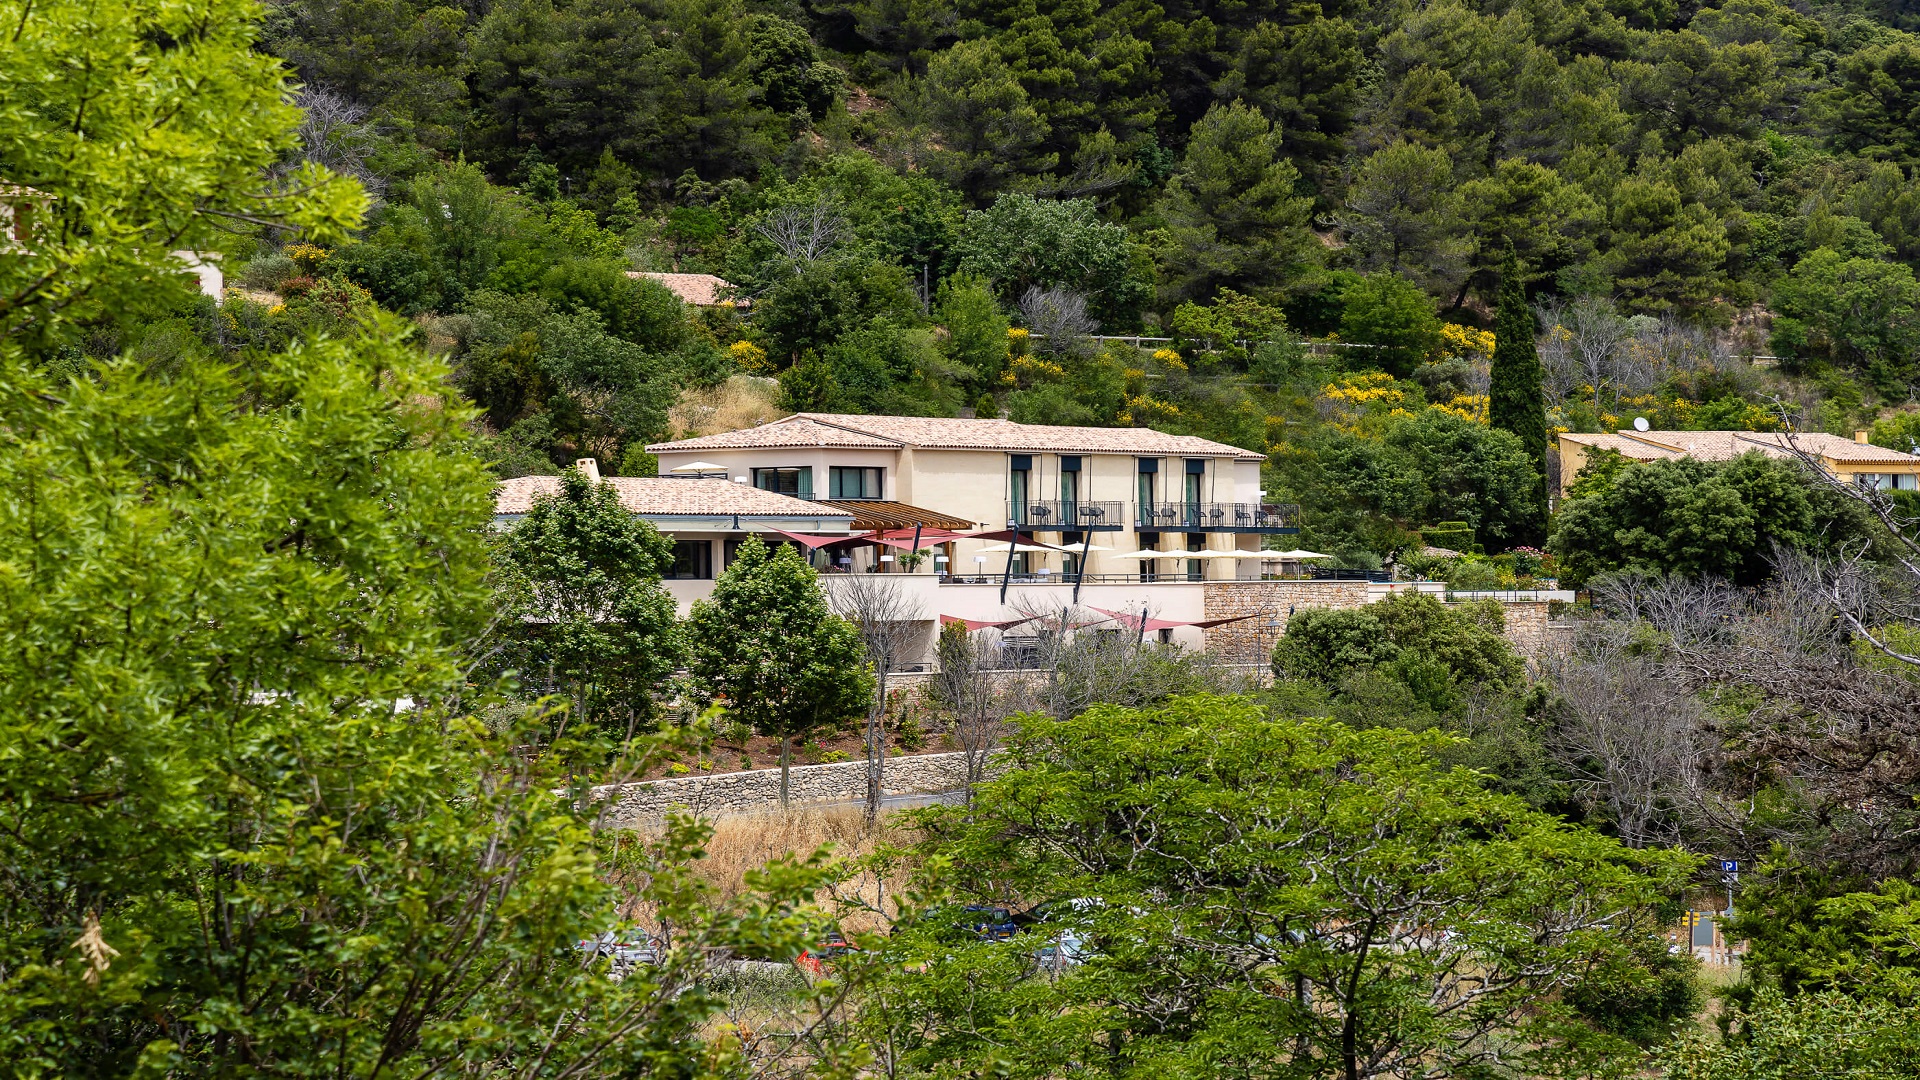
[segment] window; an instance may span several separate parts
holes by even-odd
[[[1082,460],[1078,455],[1063,455],[1060,459],[1059,498],[1062,505],[1062,521],[1076,520],[1077,506],[1079,501]]]
[[[1138,519],[1142,525],[1153,524],[1156,519],[1154,500],[1155,485],[1154,480],[1158,470],[1158,459],[1141,458],[1137,463],[1137,507]],[[1147,544],[1143,534],[1142,542],[1144,546],[1152,546]]]
[[[1860,479],[1870,481],[1869,485],[1880,490],[1916,490],[1916,482],[1920,480],[1915,474],[1903,473],[1899,474],[1864,474]]]
[[[674,543],[673,555],[675,559],[669,577],[680,580],[710,579],[714,577],[712,558],[712,542],[708,540],[679,540]]]
[[[1206,575],[1206,561],[1195,559],[1186,560],[1188,580],[1203,580]],[[1188,533],[1186,537],[1186,547],[1189,552],[1196,552],[1206,550],[1206,535],[1202,533]]]
[[[733,564],[743,540],[737,537],[723,540],[723,565],[718,569],[722,572]]]
[[[829,468],[829,499],[882,499],[882,470],[877,467],[845,467],[835,466]]]
[[[812,467],[794,468],[756,468],[752,470],[753,485],[760,489],[801,498],[813,498]]]
[[[1011,454],[1011,464],[1009,492],[1012,516],[1011,520],[1017,523],[1026,523],[1028,519],[1028,504],[1030,489],[1031,465],[1031,455]]]

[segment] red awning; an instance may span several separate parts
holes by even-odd
[[[1267,614],[1263,612],[1246,615],[1194,621],[1146,618],[1144,630],[1155,630],[1185,627],[1206,628],[1263,616]],[[1096,608],[1092,608],[1124,624],[1130,629],[1141,630],[1141,615]]]
[[[805,546],[810,549],[815,549],[832,544],[852,540],[863,539],[857,536],[832,536],[796,533],[783,530],[774,529],[769,531],[788,538]]]
[[[1078,549],[1071,547],[1063,547],[1038,541],[1034,536],[1032,529],[1024,529],[1010,530],[997,530],[959,534],[955,535],[960,538],[992,540],[1022,544],[1051,550],[1072,553]]]
[[[997,621],[975,620],[944,614],[940,614],[939,619],[942,624],[962,624],[970,631],[985,629],[1006,629],[1032,621],[1041,616],[1029,616],[1017,619]]]
[[[1115,620],[1136,631],[1169,629],[1193,625],[1189,622],[1177,620],[1158,619],[1146,617],[1142,627],[1142,615],[1112,611],[1096,607],[1092,609]]]
[[[1258,612],[1251,614],[1239,616],[1218,618],[1193,622],[1188,625],[1198,628],[1207,628],[1240,621],[1268,616],[1273,613],[1263,612]]]

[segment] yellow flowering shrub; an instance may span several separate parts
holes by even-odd
[[[317,272],[319,266],[330,258],[330,251],[320,246],[308,243],[295,243],[284,248],[283,254],[292,261],[302,274],[311,275]]]
[[[1008,357],[1019,357],[1028,353],[1030,345],[1030,332],[1026,328],[1012,327],[1007,331],[1008,341]]]
[[[1488,399],[1486,395],[1455,395],[1447,403],[1434,403],[1429,407],[1478,423],[1484,424],[1488,422]]]
[[[1454,323],[1443,323],[1441,327],[1442,354],[1448,357],[1471,360],[1491,360],[1497,340],[1492,332]]]
[[[1155,351],[1152,356],[1155,361],[1165,366],[1184,371],[1188,369],[1188,365],[1177,351],[1170,349],[1163,348]]]
[[[739,340],[728,347],[728,352],[737,369],[743,372],[756,374],[766,372],[770,368],[765,350],[752,342]]]

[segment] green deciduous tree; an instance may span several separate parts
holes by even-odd
[[[1920,284],[1908,266],[1866,258],[1849,258],[1824,247],[1807,256],[1774,285],[1774,300],[1779,316],[1775,321],[1771,345],[1782,354],[1810,361],[1825,361],[1862,371],[1885,395],[1900,397],[1920,378]]]
[[[1170,182],[1157,210],[1166,223],[1166,242],[1161,255],[1167,294],[1174,299],[1206,301],[1222,287],[1243,291],[1270,290],[1291,279],[1317,256],[1320,248],[1308,229],[1312,199],[1296,194],[1299,172],[1283,157],[1280,132],[1256,110],[1238,103],[1214,108],[1193,126],[1182,166]]]
[[[518,668],[523,678],[552,678],[567,688],[574,718],[627,738],[647,728],[654,717],[653,688],[679,666],[685,652],[673,601],[659,583],[672,564],[672,542],[622,507],[613,485],[592,482],[576,468],[566,470],[557,496],[541,497],[503,539],[499,550],[504,616],[512,622],[506,630],[513,640],[503,663]]]
[[[1370,360],[1389,373],[1404,378],[1441,348],[1440,321],[1429,298],[1420,288],[1393,273],[1370,274],[1348,285],[1341,295],[1342,307],[1338,334],[1343,341],[1380,346],[1368,351]]]
[[[1521,535],[1520,543],[1536,543],[1544,536],[1547,486],[1547,437],[1543,372],[1537,351],[1534,316],[1527,303],[1518,260],[1510,254],[1503,264],[1495,331],[1496,339],[1489,389],[1489,422],[1493,427],[1514,433],[1521,441],[1537,473],[1536,502],[1538,517]]]
[[[1767,1080],[1774,1077],[1804,1077],[1813,1080],[1889,1080],[1914,1075],[1920,1068],[1920,1010],[1909,1004],[1836,990],[1791,998],[1769,989],[1758,994],[1751,1004],[1733,1009],[1726,1019],[1730,1035],[1717,1041],[1696,1033],[1660,1055],[1664,1080]]]
[[[695,604],[688,627],[692,674],[708,698],[723,702],[729,714],[780,740],[781,800],[786,801],[792,740],[824,725],[859,717],[869,705],[874,683],[857,629],[830,611],[815,573],[788,544],[771,551],[756,538],[748,538],[720,578],[711,597]]]
[[[1003,195],[988,209],[969,213],[954,249],[958,271],[991,281],[1004,303],[1015,304],[1028,288],[1062,286],[1087,296],[1091,312],[1106,326],[1116,328],[1132,324],[1150,296],[1149,270],[1136,262],[1137,246],[1125,227],[1102,221],[1092,200],[1044,200],[1025,195]]]
[[[0,539],[0,781],[10,800],[0,854],[0,1054],[12,1070],[39,1075],[450,1072],[534,1063],[588,1071],[703,1057],[697,1030],[714,1005],[696,989],[703,945],[740,939],[741,927],[678,869],[704,839],[682,822],[646,858],[661,916],[682,933],[665,967],[616,984],[572,947],[611,924],[618,896],[600,874],[591,814],[530,726],[493,731],[473,719],[467,670],[488,615],[486,539],[493,482],[469,447],[471,412],[449,392],[445,369],[405,341],[405,324],[387,317],[364,339],[323,341],[260,357],[245,376],[193,362],[162,382],[123,360],[56,388],[7,359],[0,404]]]
[[[1622,570],[1690,576],[1712,575],[1749,585],[1766,578],[1775,545],[1818,553],[1872,536],[1850,504],[1804,477],[1798,463],[1769,459],[1754,452],[1723,464],[1683,458],[1619,467],[1609,483],[1592,494],[1569,500],[1556,516],[1550,548],[1562,558],[1563,580],[1576,585],[1599,573]]]
[[[127,320],[164,315],[194,288],[172,250],[224,248],[235,222],[258,220],[309,230],[316,239],[336,240],[358,223],[367,201],[357,184],[306,165],[276,183],[266,170],[294,147],[297,118],[279,61],[253,50],[256,8],[239,0],[220,0],[198,7],[120,5],[104,10],[76,0],[19,1],[0,7],[0,17],[10,29],[0,37],[0,183],[28,185],[52,198],[28,210],[26,249],[0,257],[0,337],[16,340],[46,336],[56,321]]]
[[[1379,668],[1408,686],[1423,703],[1439,712],[1454,706],[1459,688],[1478,687],[1494,691],[1522,684],[1526,668],[1501,634],[1504,621],[1498,605],[1467,605],[1457,609],[1424,594],[1403,593],[1361,609],[1307,609],[1293,614],[1274,654],[1274,671],[1281,677],[1319,682],[1335,690],[1355,672]]]
[[[1007,363],[1009,322],[984,278],[956,275],[943,280],[937,295],[935,316],[948,333],[942,348],[949,359],[960,366],[971,387],[982,388],[992,387]]]
[[[971,807],[937,808],[924,816],[931,875],[959,903],[1031,905],[1037,921],[1019,942],[977,942],[958,912],[937,909],[894,932],[882,961],[889,969],[864,1010],[902,1070],[1037,1078],[1077,1073],[1365,1078],[1474,1067],[1499,1047],[1504,1070],[1561,1077],[1580,1067],[1564,1051],[1633,1055],[1627,1045],[1580,1023],[1552,999],[1604,959],[1625,956],[1661,930],[1694,859],[1678,852],[1636,851],[1486,790],[1477,774],[1434,763],[1445,737],[1273,717],[1247,701],[1190,696],[1150,710],[1098,705],[1068,720],[1022,717],[1005,753],[1006,773],[979,786]],[[1050,978],[1030,978],[1031,955],[1046,942],[1061,956]]]

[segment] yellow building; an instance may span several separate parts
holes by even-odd
[[[1882,489],[1913,490],[1920,487],[1920,456],[1869,444],[1867,431],[1857,432],[1853,440],[1824,433],[1770,433],[1735,431],[1651,431],[1623,430],[1613,433],[1563,433],[1559,438],[1560,460],[1558,491],[1563,496],[1595,448],[1614,450],[1633,462],[1689,457],[1722,462],[1752,451],[1780,460],[1796,457],[1796,450],[1810,455],[1830,474],[1844,483],[1865,482]]]

